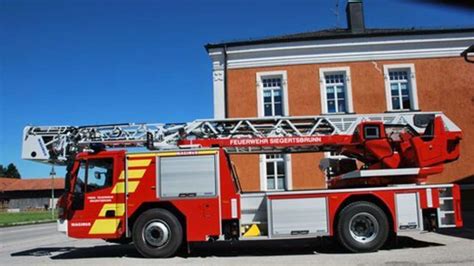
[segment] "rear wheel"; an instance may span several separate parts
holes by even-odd
[[[169,211],[162,209],[152,209],[145,212],[139,216],[133,227],[133,233],[132,233],[134,245],[141,254],[146,257],[169,257],[174,255],[182,243],[183,237],[183,230],[181,225],[177,218]]]
[[[344,247],[353,252],[371,252],[376,251],[382,247],[388,238],[389,232],[389,225],[387,217],[383,210],[375,204],[369,202],[362,201],[352,203],[343,208],[339,214],[337,226],[337,237],[339,241]]]

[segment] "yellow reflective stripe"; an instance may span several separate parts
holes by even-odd
[[[93,225],[90,229],[89,234],[111,234],[115,233],[120,222],[120,219],[112,218],[114,219],[99,219],[95,220]]]
[[[155,156],[159,153],[154,152],[156,153],[145,153],[127,154],[128,159],[129,158],[143,157],[154,156]]]
[[[146,170],[147,169],[131,169],[133,170],[128,170],[127,173],[129,179],[142,178]],[[124,172],[122,171],[119,177],[119,179],[124,179]]]
[[[177,156],[178,153],[176,152],[163,152],[165,153],[160,153],[156,155],[158,156]]]
[[[104,204],[99,214],[100,217],[105,217],[107,212],[108,211],[113,210],[111,211],[115,211],[115,216],[123,216],[125,211],[125,204],[121,203],[116,203],[118,204],[112,203],[106,203],[108,204]]]
[[[130,158],[144,157],[153,156],[177,156],[194,155],[198,155],[215,154],[219,151],[215,150],[201,150],[195,151],[197,150],[192,150],[190,151],[186,151],[168,152],[164,152],[146,153],[128,154],[127,157]]]
[[[127,163],[128,167],[146,167],[150,164],[151,160],[152,159],[146,159],[142,160],[128,160]]]
[[[120,193],[124,193],[125,191],[125,182],[118,182],[114,187],[111,193],[116,193],[116,194]],[[139,183],[139,181],[131,181],[129,182],[128,183],[128,192],[131,192],[129,193],[135,192],[136,189]]]
[[[215,154],[218,152],[216,151],[182,151],[178,152],[165,152],[157,154],[157,156],[163,157],[170,156],[185,156],[200,155],[204,155]]]

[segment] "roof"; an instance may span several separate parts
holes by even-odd
[[[18,181],[18,179],[8,178],[0,178],[0,191],[3,191],[9,186],[17,181]]]
[[[47,178],[25,179],[17,179],[0,177],[0,192],[15,191],[28,191],[47,190],[51,190],[51,178]],[[54,178],[54,189],[64,189],[65,185],[64,178]]]
[[[315,31],[292,34],[283,35],[257,39],[241,40],[227,42],[213,43],[209,43],[205,45],[206,50],[214,48],[231,47],[249,45],[292,42],[316,40],[341,39],[349,38],[368,37],[399,36],[430,34],[457,33],[474,32],[474,28],[455,28],[447,29],[449,28],[428,29],[406,28],[395,28],[391,29],[387,28],[366,28],[364,32],[354,33],[349,29],[337,28],[332,29],[327,29]]]

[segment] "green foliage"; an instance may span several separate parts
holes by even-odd
[[[2,165],[0,165],[0,177],[14,178],[19,179],[21,178],[21,176],[16,166],[12,163],[11,163],[6,167],[5,167]]]

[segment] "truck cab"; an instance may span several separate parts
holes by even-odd
[[[68,188],[60,203],[61,214],[60,223],[63,231],[67,228],[68,236],[78,238],[100,238],[114,241],[134,238],[133,228],[143,213],[150,209],[161,208],[170,213],[182,222],[189,221],[182,230],[188,241],[208,241],[224,235],[228,238],[238,235],[238,220],[240,216],[238,210],[240,198],[229,167],[225,152],[219,149],[201,149],[197,150],[134,153],[127,153],[123,151],[103,151],[95,153],[82,152],[77,155],[68,175]],[[163,226],[159,224],[148,229],[151,233],[156,229],[163,236],[164,230],[170,233],[170,225]],[[151,243],[157,240],[150,240],[146,243]]]

